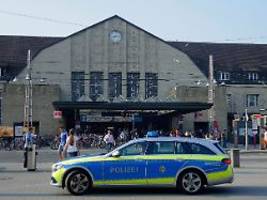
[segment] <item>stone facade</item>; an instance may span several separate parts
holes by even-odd
[[[140,95],[143,99],[145,94],[144,84],[145,72],[152,72],[158,74],[158,97],[162,99],[166,98],[172,89],[177,85],[185,85],[189,86],[195,84],[196,81],[206,81],[206,78],[196,65],[191,61],[187,55],[176,49],[160,39],[116,16],[86,29],[82,30],[43,50],[32,60],[32,76],[39,78],[46,78],[49,83],[58,84],[61,90],[61,100],[67,101],[71,101],[71,72],[77,72],[81,71],[85,72],[85,79],[88,80],[90,72],[103,72],[106,81],[110,72],[122,72],[122,96],[126,97],[126,84],[127,72],[140,72]],[[121,33],[121,40],[118,42],[112,42],[110,34],[115,30]],[[104,98],[108,98],[108,82],[104,81]],[[85,81],[85,95],[89,97],[89,81]],[[25,71],[20,74],[21,77],[25,77]]]
[[[53,118],[53,113],[54,109],[52,103],[54,101],[58,101],[60,94],[60,90],[58,86],[54,85],[33,85],[33,121],[39,121],[40,135],[54,135],[59,122]],[[18,84],[7,84],[4,86],[4,90],[2,94],[2,125],[9,126],[13,127],[13,122],[23,122],[24,118],[24,109],[25,93],[25,89],[24,85]]]
[[[248,108],[248,113],[260,113],[260,109],[266,109],[267,107],[267,87],[266,85],[262,85],[256,84],[258,85],[249,84],[251,85],[229,85],[225,86],[226,88],[226,95],[227,107],[228,113],[236,113],[240,115],[241,117],[244,113],[246,108],[247,110]],[[247,105],[247,95],[257,95],[258,97],[257,101],[255,106],[251,106]]]
[[[225,99],[226,93],[226,87],[218,86],[215,87],[214,104],[214,120],[218,121],[219,128],[221,131],[225,129],[228,129],[227,124],[227,110],[226,97]],[[200,87],[193,86],[189,87],[177,87],[176,94],[177,98],[179,101],[188,102],[208,102],[208,88],[206,87]],[[196,129],[195,124],[196,123],[208,123],[209,121],[209,117],[208,110],[203,110],[205,111],[201,111],[184,115],[183,120],[183,127],[184,131],[187,130],[193,131]]]

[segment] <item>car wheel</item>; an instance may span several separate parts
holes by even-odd
[[[181,175],[178,182],[178,188],[185,192],[189,194],[195,194],[199,192],[203,189],[204,183],[204,181],[201,174],[198,172],[194,170],[190,170],[183,173]]]
[[[69,174],[66,180],[66,185],[68,190],[71,194],[78,195],[82,195],[84,194],[90,189],[91,185],[91,181],[89,177],[85,172],[81,171],[73,171],[73,172]]]

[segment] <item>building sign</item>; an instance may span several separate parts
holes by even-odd
[[[61,119],[62,117],[62,111],[54,111],[53,114],[54,119]]]
[[[83,122],[130,122],[132,121],[132,117],[130,116],[110,116],[102,115],[102,112],[100,111],[96,111],[80,110],[80,121]]]
[[[14,132],[16,137],[19,136],[17,137],[23,136],[24,129],[22,125],[15,125],[14,127],[15,131],[16,132]]]

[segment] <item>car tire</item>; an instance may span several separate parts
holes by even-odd
[[[190,170],[187,170],[180,175],[178,180],[177,183],[177,187],[179,190],[184,192],[188,194],[195,194],[199,193],[203,189],[205,181],[204,182],[203,174],[196,170],[192,170],[194,169]]]
[[[72,194],[75,195],[82,195],[88,192],[91,187],[92,183],[90,178],[87,173],[82,170],[77,170],[73,171],[67,176],[66,181],[67,190]]]

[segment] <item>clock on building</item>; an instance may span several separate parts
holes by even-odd
[[[116,43],[121,41],[122,37],[121,33],[118,31],[114,30],[110,32],[109,37],[112,42]]]

